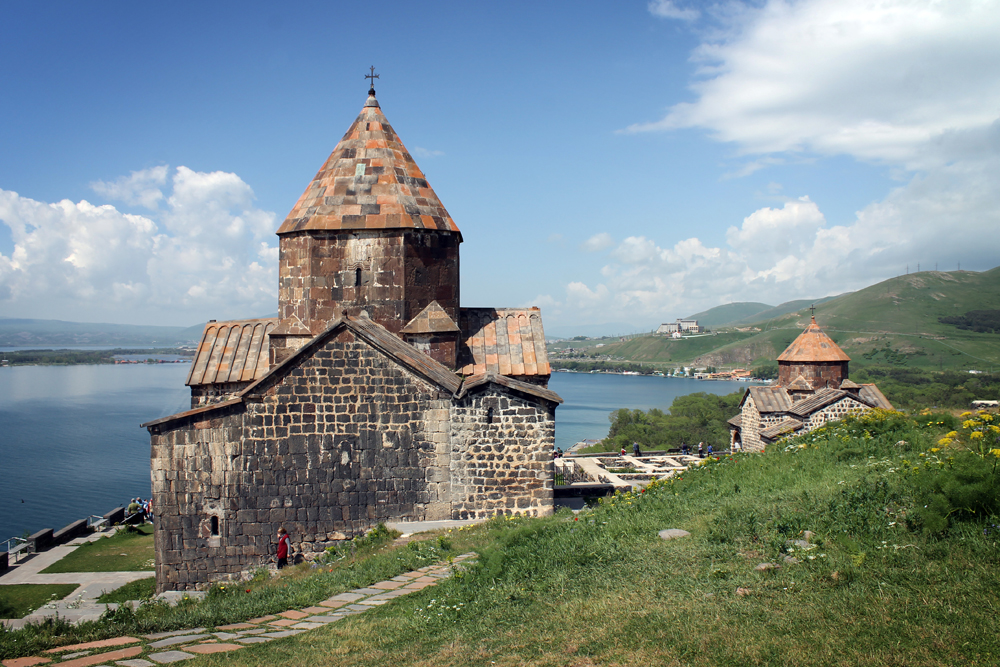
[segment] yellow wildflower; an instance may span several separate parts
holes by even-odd
[[[977,431],[970,433],[970,438],[974,440],[982,439],[985,435],[981,432]]]

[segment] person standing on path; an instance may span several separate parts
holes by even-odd
[[[698,447],[698,457],[700,458],[704,458],[704,447],[703,442],[699,442]]]
[[[279,526],[278,533],[277,562],[277,567],[279,570],[287,565],[290,539],[285,528]]]
[[[633,443],[633,453],[635,457],[637,457],[641,456],[641,452],[639,443],[635,441]]]

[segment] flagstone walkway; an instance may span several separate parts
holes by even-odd
[[[248,645],[296,635],[385,604],[394,599],[434,585],[452,575],[455,568],[476,557],[474,553],[467,553],[453,559],[454,565],[441,564],[424,567],[372,585],[336,595],[314,606],[286,611],[216,628],[195,628],[136,637],[122,637],[55,648],[36,656],[3,660],[3,667],[30,667],[56,661],[57,667],[149,667],[187,660],[198,655],[238,650]]]

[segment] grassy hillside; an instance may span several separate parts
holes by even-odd
[[[643,491],[616,496],[577,515],[564,511],[543,520],[508,516],[417,543],[384,546],[375,554],[346,555],[321,568],[293,567],[277,578],[212,588],[205,601],[171,608],[155,604],[113,613],[100,622],[0,633],[0,658],[30,655],[57,643],[195,627],[209,628],[283,608],[315,604],[325,596],[465,551],[477,551],[477,562],[435,586],[299,635],[215,656],[199,656],[184,662],[187,666],[414,665],[520,665],[592,667],[596,665],[692,665],[910,666],[995,665],[1000,661],[1000,636],[996,631],[1000,577],[1000,505],[993,454],[972,446],[971,432],[989,427],[980,417],[961,427],[951,415],[922,414],[916,421],[895,413],[877,412],[857,420],[835,423],[759,454],[724,457]],[[672,527],[690,532],[688,537],[663,541],[657,532]]]
[[[964,315],[967,311],[1000,309],[1000,271],[1000,267],[984,272],[925,272],[899,277],[817,304],[816,319],[824,329],[852,358],[852,368],[885,365],[935,370],[1000,369],[1000,334],[974,332],[938,322],[939,317]],[[603,347],[600,353],[635,361],[661,362],[665,364],[690,363],[701,366],[742,366],[771,361],[808,325],[810,312],[804,309],[752,323],[759,331],[722,333],[715,337],[677,340],[649,336]]]
[[[768,310],[760,312],[750,317],[745,318],[741,320],[729,323],[734,326],[744,326],[764,322],[807,309],[813,305],[818,306],[839,297],[836,296],[828,296],[818,299],[803,299],[786,302]]]
[[[697,319],[700,325],[704,327],[711,327],[724,326],[747,318],[760,319],[754,317],[759,313],[770,310],[774,307],[767,304],[755,302],[737,302],[718,306],[702,312],[692,315],[684,319]]]

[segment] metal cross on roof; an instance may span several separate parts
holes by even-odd
[[[815,305],[814,304],[810,306],[811,316],[814,317],[816,308],[815,309]]]
[[[365,75],[365,78],[371,80],[369,94],[374,95],[375,94],[374,85],[374,79],[379,78],[379,75],[374,73],[374,66],[370,66],[370,75]]]

